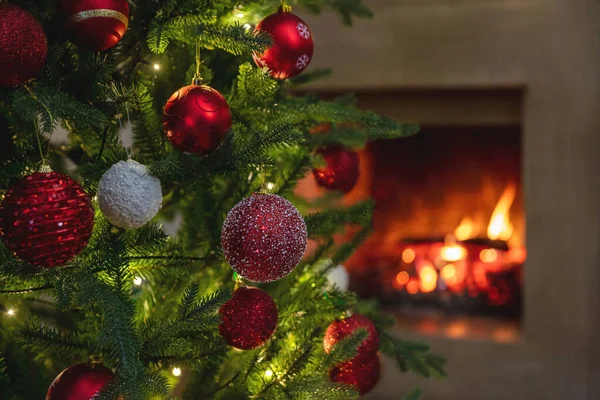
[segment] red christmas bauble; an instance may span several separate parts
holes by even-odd
[[[66,32],[68,37],[71,42],[78,46],[94,52],[109,49],[118,43],[124,35],[127,29],[129,21],[129,8],[127,0],[59,0],[58,7],[60,11],[66,19]]]
[[[253,58],[258,67],[262,68],[267,67],[270,71],[271,76],[277,79],[287,79],[295,76],[302,72],[309,64],[313,56],[314,45],[311,31],[305,22],[293,13],[284,11],[280,8],[278,12],[268,16],[261,21],[255,28],[255,32],[261,31],[270,34],[273,40],[273,45],[262,54],[254,54]]]
[[[269,294],[258,288],[246,287],[240,287],[234,291],[232,298],[221,307],[219,312],[222,321],[219,327],[221,335],[228,344],[236,348],[246,350],[252,349],[260,346],[266,342],[272,335],[276,328],[278,320],[278,311],[275,303]]]
[[[89,198],[80,185],[66,175],[52,172],[44,173],[37,172],[18,181],[6,194],[0,206],[0,236],[4,244],[19,258],[32,264],[45,267],[51,267],[65,264],[83,249],[92,233],[94,212]]]
[[[349,150],[342,147],[335,146],[329,147],[319,150],[319,154],[321,154],[325,160],[327,165],[322,168],[317,168],[313,169],[313,174],[318,184],[330,190],[338,190],[347,193],[353,189],[359,177],[359,156],[355,151]]]
[[[88,400],[92,399],[107,385],[109,381],[115,377],[111,370],[99,363],[80,363],[72,366],[61,372],[54,380],[49,388],[46,396],[46,400]]]
[[[347,362],[345,362],[331,369],[330,373],[330,377],[333,382],[344,383],[355,387],[361,395],[365,394],[374,388],[380,377],[380,362],[378,354],[376,353],[367,357],[359,358],[355,358]]]
[[[42,27],[34,17],[27,11],[14,5],[2,3],[0,7],[0,86],[6,87],[19,85],[36,76],[44,65],[47,52],[47,39]]]
[[[207,154],[217,149],[221,144],[232,123],[232,116],[228,103],[220,93],[211,87],[203,85],[189,85],[178,90],[170,97],[165,106],[163,117],[163,126],[169,142],[180,151],[201,155]]]
[[[330,324],[325,333],[323,345],[326,353],[330,352],[336,343],[361,328],[367,330],[368,336],[357,349],[358,353],[357,357],[362,357],[374,354],[379,350],[379,336],[376,327],[372,321],[366,317],[359,314],[355,314],[350,317],[341,320],[337,320]]]
[[[244,278],[256,282],[271,282],[282,278],[289,274],[300,261],[306,249],[307,243],[307,230],[304,220],[292,203],[277,195],[257,193],[240,202],[230,210],[222,227],[221,240],[225,257],[235,271]]]

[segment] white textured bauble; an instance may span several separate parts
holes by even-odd
[[[332,269],[327,273],[328,287],[333,288],[334,286],[343,291],[347,291],[349,288],[349,275],[346,269],[343,265],[338,265]]]
[[[162,205],[162,193],[160,180],[150,175],[146,166],[132,160],[120,161],[111,167],[101,178],[97,192],[97,198],[101,211],[113,225],[128,229],[141,227],[152,219],[158,212]]]

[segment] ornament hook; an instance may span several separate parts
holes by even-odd
[[[292,12],[292,8],[290,5],[286,4],[285,0],[281,0],[281,4],[279,8],[279,12],[289,13]]]

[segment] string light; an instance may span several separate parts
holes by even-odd
[[[180,376],[182,371],[181,370],[180,368],[176,367],[175,366],[172,370],[172,372],[173,376],[178,377]]]
[[[15,314],[15,310],[13,309],[8,309],[7,312],[7,314],[13,316]]]
[[[160,70],[160,65],[156,63],[153,65],[154,70],[158,70],[156,71]]]
[[[268,190],[272,190],[274,186],[274,183],[270,182],[267,183],[267,188]]]
[[[269,369],[265,371],[265,377],[267,378],[271,378],[273,376],[274,372],[270,369]]]
[[[244,13],[240,12],[236,13],[235,15],[237,16],[235,17],[242,18],[244,17]]]
[[[136,276],[133,281],[134,285],[139,286],[141,286],[143,282],[143,279],[141,277],[137,276]]]
[[[244,27],[246,31],[248,31],[252,29],[252,25],[251,25],[247,23],[242,26]]]

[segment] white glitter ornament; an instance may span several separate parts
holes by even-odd
[[[138,228],[150,221],[158,212],[162,205],[162,193],[160,180],[150,175],[146,166],[135,161],[130,160],[126,161],[120,161],[112,166],[102,177],[98,185],[97,198],[101,211],[113,225],[126,229]]]
[[[349,288],[349,275],[346,269],[343,265],[338,265],[327,272],[328,288],[336,287],[342,291],[347,291]]]
[[[225,257],[231,266],[241,277],[256,282],[270,282],[283,278],[291,272],[300,261],[306,249],[307,243],[307,230],[304,220],[293,204],[278,195],[257,193],[239,202],[230,210],[224,223],[221,234],[221,241]]]

